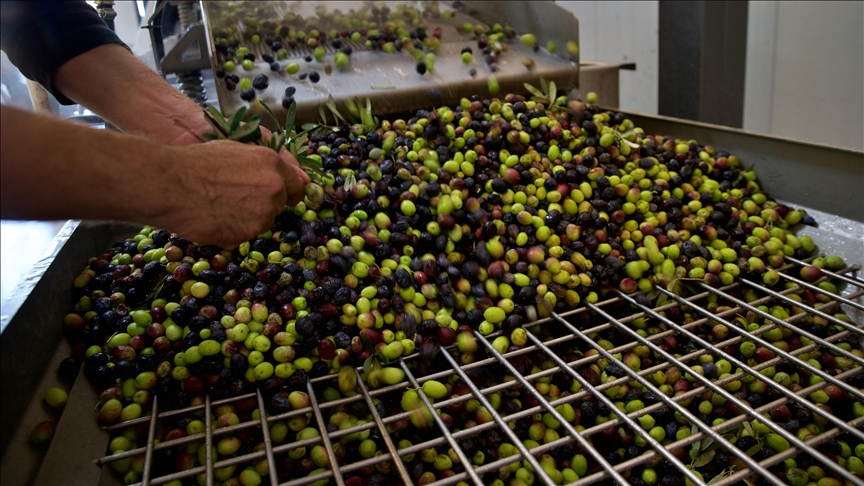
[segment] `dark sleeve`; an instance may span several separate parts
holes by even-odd
[[[4,1],[0,2],[0,49],[5,51],[10,60],[27,78],[40,83],[54,95],[61,104],[68,105],[76,103],[61,94],[53,83],[56,70],[71,59],[92,49],[107,44],[120,44],[125,46],[116,34],[107,27],[94,8],[82,1]]]

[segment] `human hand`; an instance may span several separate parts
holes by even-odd
[[[280,150],[280,154],[289,164],[303,183],[307,184],[311,182],[310,178],[300,166],[299,163],[294,156],[283,147]],[[269,141],[272,136],[272,132],[265,127],[261,126],[260,129],[262,133],[262,138],[265,142]]]
[[[204,120],[202,115],[201,121],[197,123],[195,127],[188,127],[176,138],[169,143],[172,145],[187,145],[199,143],[205,140],[199,135],[213,130]],[[285,161],[293,170],[298,178],[305,184],[311,183],[308,175],[303,171],[295,157],[283,147],[280,150],[280,154]],[[268,142],[272,136],[272,132],[264,126],[260,127],[263,141]]]
[[[286,204],[293,206],[304,198],[304,182],[290,163],[270,148],[228,141],[215,141],[206,143],[171,148],[176,157],[172,165],[170,184],[160,196],[164,195],[167,209],[155,223],[179,234],[186,239],[202,244],[213,244],[228,248],[236,247],[240,243],[268,230],[277,215],[282,212]]]

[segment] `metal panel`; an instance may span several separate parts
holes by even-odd
[[[778,199],[791,202],[861,223],[864,219],[864,199],[861,192],[864,187],[864,153],[857,151],[803,142],[792,139],[754,133],[738,129],[662,116],[655,116],[637,113],[628,113],[636,126],[642,127],[647,133],[657,133],[691,139],[734,153],[748,166],[755,165],[762,187]],[[841,226],[850,226],[844,232],[860,235],[864,235],[861,227],[851,226],[841,222]]]
[[[258,95],[283,120],[287,110],[280,104],[287,86],[294,86],[298,119],[311,121],[319,119],[318,108],[332,95],[340,109],[346,100],[358,97],[362,100],[370,99],[376,115],[412,112],[418,109],[457,104],[462,97],[488,93],[487,78],[492,75],[497,78],[501,93],[522,92],[524,82],[536,83],[540,76],[556,83],[561,91],[578,86],[579,74],[578,56],[572,60],[565,49],[567,41],[578,41],[578,22],[572,14],[548,0],[536,2],[465,2],[450,21],[430,19],[429,31],[438,26],[442,27],[441,45],[436,52],[435,72],[420,76],[415,70],[415,60],[405,52],[386,53],[366,49],[362,44],[342,39],[354,49],[348,68],[340,72],[332,66],[332,57],[335,52],[329,42],[324,43],[327,54],[324,62],[305,62],[304,57],[313,53],[304,45],[289,49],[289,57],[279,63],[283,67],[291,62],[298,62],[305,73],[316,71],[322,76],[317,84],[288,75],[282,70],[278,73],[271,72],[267,63],[257,62],[253,71],[234,71],[239,76],[253,78],[262,73],[270,78],[269,88]],[[510,23],[521,33],[531,32],[536,34],[541,48],[536,52],[514,39],[509,43],[508,51],[499,56],[498,71],[493,73],[484,61],[473,35],[466,35],[454,27],[465,22],[475,24]],[[241,100],[238,91],[228,91],[223,81],[217,80],[217,94],[223,115],[232,113],[248,103]],[[289,10],[308,16],[313,13],[316,2],[285,2],[271,4],[278,16]],[[213,47],[212,27],[217,23],[219,3],[203,2],[204,21],[208,28],[208,41]],[[469,68],[461,62],[461,49],[467,46],[474,50],[474,62],[470,65],[478,72],[473,78],[468,74]],[[322,2],[329,9],[340,9],[344,12],[363,6],[358,2]],[[258,56],[273,51],[262,44],[245,46]],[[212,66],[216,72],[222,68],[221,54],[211,49]],[[556,55],[549,54],[545,48],[547,40],[555,40],[557,47]],[[536,65],[530,71],[521,63],[524,58],[532,58]],[[329,62],[333,68],[332,75],[326,75],[325,66]],[[272,124],[266,115],[263,123]],[[442,2],[441,9],[450,9]],[[392,7],[396,2],[386,2]]]
[[[659,5],[659,112],[666,115],[737,127],[741,127],[743,122],[744,85],[748,3],[738,1],[695,1],[687,2],[661,1]]]

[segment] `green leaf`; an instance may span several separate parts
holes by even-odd
[[[247,110],[247,106],[243,106],[231,117],[230,121],[229,132],[232,132],[237,129],[245,116]]]
[[[537,97],[544,98],[545,98],[543,92],[539,90],[531,85],[527,83],[524,83],[524,86],[528,92]]]
[[[708,451],[700,456],[692,463],[692,467],[697,468],[702,467],[706,465],[712,461],[715,455],[715,451]]]
[[[701,448],[701,440],[697,440],[697,441],[691,444],[691,456],[693,456],[697,455]],[[691,431],[691,435],[693,434]]]
[[[230,134],[229,139],[242,142],[257,141],[261,138],[261,133],[259,125],[261,121],[257,118],[254,118]]]
[[[370,355],[364,362],[363,367],[364,372],[368,374],[370,372],[372,364],[373,358],[374,357]]]
[[[701,450],[705,451],[706,450],[713,444],[714,444],[714,439],[710,437],[706,437],[703,441],[702,445]]]
[[[209,103],[207,106],[208,113],[209,112],[215,120],[224,130],[229,131],[229,124],[216,107]]]
[[[750,423],[748,421],[744,421],[742,424],[745,429],[749,434],[755,438],[755,434]]]
[[[354,100],[349,98],[345,100],[345,105],[348,111],[349,115],[355,118],[359,118],[360,115],[357,106],[359,99],[356,104]]]
[[[382,354],[378,354],[380,355],[377,355],[381,364],[384,365],[390,364],[389,363],[389,359],[386,355]]]
[[[356,179],[352,171],[345,179],[345,181],[343,185],[344,190],[347,192],[357,185]]]
[[[367,337],[361,337],[361,340],[363,344],[365,349],[370,352],[370,354],[374,351],[373,346],[371,340]]]
[[[213,136],[219,139],[223,139],[227,138],[226,132],[218,123],[218,122],[211,117],[204,117],[214,130]]]
[[[549,98],[553,105],[557,98],[557,88],[554,82],[555,81],[550,81],[549,84]]]
[[[545,97],[545,94],[549,92],[549,87],[547,82],[544,77],[540,76],[540,88],[543,95],[541,95]]]
[[[330,94],[326,105],[328,109],[332,112],[334,116],[334,120],[340,120],[345,121],[344,117],[340,114],[336,106],[335,101],[331,93]]]
[[[371,104],[371,100],[367,97],[365,109],[360,109],[361,122],[365,130],[369,131],[374,129],[377,125],[374,119],[371,114],[372,107]]]
[[[220,136],[215,133],[208,133],[210,132],[202,134],[202,135],[205,139],[212,140],[216,140],[220,139]]]
[[[713,478],[707,483],[705,484],[709,485],[718,483],[723,479],[729,476],[730,474],[728,470],[729,469],[724,469],[721,473],[717,475]]]
[[[325,113],[324,105],[319,105],[318,110],[319,110],[319,114],[323,124],[327,125],[326,111]]]
[[[306,123],[301,126],[301,127],[304,132],[308,132],[315,129],[319,127],[319,125],[315,123]],[[290,114],[290,108],[289,110],[289,116]]]
[[[272,110],[267,104],[262,101],[259,100],[261,104],[265,110],[270,116],[274,122],[277,131],[280,125],[280,124],[278,119]]]
[[[314,168],[319,170],[323,170],[323,165],[316,160],[311,158],[306,155],[298,155],[297,157],[298,161],[302,162]]]
[[[752,457],[754,455],[763,447],[761,443],[760,443],[753,446],[745,452],[745,454]]]

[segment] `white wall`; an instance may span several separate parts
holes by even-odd
[[[860,150],[864,149],[864,5],[860,2],[832,1],[810,2],[749,1],[748,42],[744,118],[744,129]]]
[[[560,6],[574,13],[579,21],[580,58],[585,61],[599,61],[612,64],[636,62],[636,71],[620,71],[620,108],[624,110],[655,114],[658,110],[658,44],[659,2],[655,0],[645,1],[556,1]]]

